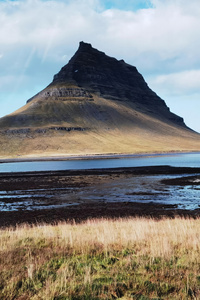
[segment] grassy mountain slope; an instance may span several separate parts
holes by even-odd
[[[14,113],[0,120],[0,135],[1,145],[0,156],[49,156],[111,153],[126,153],[151,152],[200,150],[200,140],[199,135],[186,128],[173,124],[143,113],[134,109],[132,104],[127,102],[113,101],[94,96],[94,101],[59,101],[53,100],[46,102],[36,99]]]

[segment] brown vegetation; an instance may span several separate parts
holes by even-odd
[[[185,219],[181,218],[156,220],[144,218],[112,219],[89,220],[81,224],[73,224],[61,223],[57,225],[38,225],[33,227],[26,225],[15,228],[8,228],[0,230],[0,279],[0,299],[127,299],[200,299],[200,236],[199,232],[200,226],[200,219]]]
[[[200,136],[190,130],[158,119],[153,116],[149,116],[135,110],[133,104],[129,103],[122,105],[120,101],[116,101],[106,100],[102,98],[95,97],[93,103],[88,105],[86,102],[80,104],[68,102],[51,101],[47,103],[39,103],[32,113],[31,105],[35,103],[29,103],[20,110],[13,114],[0,120],[0,140],[1,144],[0,155],[1,158],[27,157],[70,156],[101,154],[122,154],[167,152],[174,151],[199,151],[200,147]],[[49,121],[48,125],[41,123],[54,117],[52,110],[53,108],[58,114],[62,112],[66,120],[71,118],[71,122],[61,121],[57,125]],[[83,128],[83,131],[75,130],[68,131],[64,130],[55,130],[49,129],[56,126],[61,126],[64,128]],[[100,112],[101,108],[105,110],[106,114],[106,119],[100,119]],[[25,126],[21,120],[23,117],[28,120]],[[21,128],[22,132],[17,133]],[[37,116],[39,120],[37,125]],[[44,114],[45,118],[41,119]]]

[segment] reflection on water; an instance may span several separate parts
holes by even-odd
[[[180,209],[187,209],[192,210],[200,207],[200,186],[195,184],[195,182],[185,186],[172,185],[168,185],[161,183],[161,179],[169,179],[179,177],[181,177],[176,175],[132,176],[129,175],[128,177],[118,178],[107,182],[103,181],[96,184],[70,188],[70,187],[63,188],[37,189],[6,191],[0,191],[0,211],[27,210],[36,210],[48,208],[59,208],[87,202],[92,203],[99,201],[102,202],[138,202],[147,203],[151,202],[172,205]]]
[[[0,163],[0,172],[15,172],[44,171],[67,170],[79,170],[105,168],[133,167],[148,166],[169,165],[177,167],[200,167],[200,153],[180,153],[178,154],[142,155],[127,155],[122,158],[115,158],[114,154],[113,158],[105,159],[83,159],[77,160],[55,161],[46,161],[24,162],[4,163]]]

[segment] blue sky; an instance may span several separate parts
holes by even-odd
[[[152,7],[152,3],[150,1],[146,0],[110,0],[106,1],[100,1],[104,3],[105,10],[106,9],[112,9],[127,10],[138,11],[136,10],[148,8]]]
[[[98,2],[106,9],[113,9],[115,8],[121,10],[134,10],[134,11],[139,9],[148,8],[152,6],[152,2],[149,0],[102,0]],[[58,1],[67,3],[71,2],[68,0],[58,0]],[[0,2],[8,2],[9,0],[0,0]],[[10,0],[11,3],[12,2],[17,2],[20,0]],[[45,1],[49,1],[47,0],[42,0]],[[21,0],[24,1],[25,3],[25,0]],[[83,2],[85,1],[83,0],[82,0]]]
[[[26,100],[48,85],[52,81],[53,75],[59,71],[62,66],[66,64],[77,49],[80,41],[89,42],[95,47],[109,55],[125,61],[135,66],[144,77],[150,87],[165,101],[172,111],[183,117],[187,125],[200,132],[199,112],[200,108],[200,11],[199,0],[111,0],[107,1],[95,0],[61,0],[57,1],[49,0],[7,0],[0,3],[0,117],[10,113],[24,105]]]

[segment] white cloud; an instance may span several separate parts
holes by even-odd
[[[187,95],[193,93],[199,93],[199,101],[200,99],[200,70],[188,70],[190,71],[185,71],[181,72],[157,76],[149,79],[148,81],[151,86],[153,89],[158,90],[163,94],[168,95],[168,97],[171,95],[183,95],[181,96]]]
[[[26,47],[35,48],[39,56],[44,60],[54,56],[55,52],[64,52],[66,48],[71,54],[77,46],[78,41],[85,39],[113,55],[120,57],[123,55],[131,63],[139,64],[145,71],[153,68],[157,69],[159,64],[160,68],[165,66],[169,69],[182,68],[190,63],[194,64],[198,61],[199,65],[200,53],[198,50],[200,45],[200,18],[199,5],[195,0],[186,5],[188,10],[182,5],[183,1],[153,1],[156,7],[149,9],[143,9],[135,12],[131,11],[122,11],[117,9],[102,11],[98,11],[95,9],[98,5],[97,1],[88,0],[82,1],[50,1],[30,0],[26,1],[8,2],[0,4],[0,30],[1,46],[9,52],[19,48]],[[146,62],[147,58],[148,53],[150,62]],[[142,62],[145,56],[144,64]]]
[[[130,61],[140,65],[143,71],[147,71],[165,68],[169,71],[173,71],[186,68],[192,68],[200,62],[200,52],[198,51],[200,44],[200,14],[196,16],[195,4],[193,8],[193,13],[186,13],[174,0],[174,5],[167,5],[152,9],[141,10],[135,13],[133,12],[123,12],[119,11],[105,12],[106,16],[109,21],[109,30],[107,36],[107,42],[111,41],[115,43],[116,49],[122,50]]]

